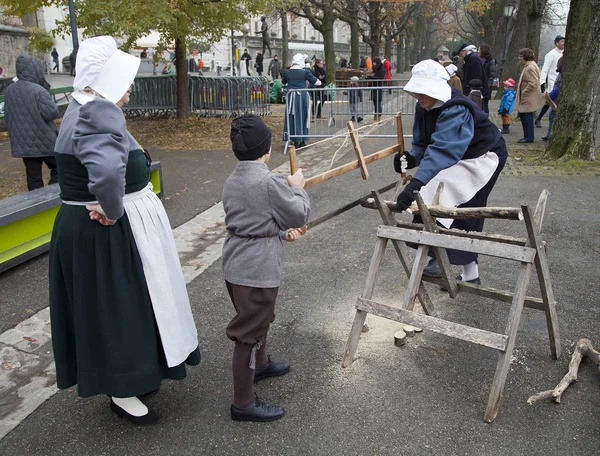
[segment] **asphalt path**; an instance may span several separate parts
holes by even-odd
[[[578,338],[587,337],[599,346],[597,256],[600,251],[598,195],[600,184],[595,177],[501,177],[488,204],[503,206],[535,203],[543,188],[551,191],[543,232],[548,245],[549,261],[558,308],[563,354],[558,362],[551,359],[544,315],[538,311],[525,309],[498,418],[490,425],[482,421],[497,359],[495,351],[424,331],[401,348],[393,346],[393,335],[399,324],[369,316],[370,331],[362,335],[358,359],[346,370],[339,366],[354,314],[354,305],[361,292],[376,239],[374,233],[380,222],[377,212],[359,207],[309,231],[299,242],[288,244],[277,312],[269,343],[270,354],[293,364],[289,375],[259,383],[256,391],[268,400],[283,405],[288,413],[282,420],[269,424],[231,422],[228,414],[231,395],[230,360],[232,345],[223,330],[233,314],[218,261],[188,285],[203,357],[201,365],[188,371],[188,378],[181,382],[164,382],[160,393],[147,402],[163,416],[160,425],[139,429],[117,419],[109,410],[107,397],[78,398],[75,389],[60,391],[0,442],[0,454],[22,455],[203,454],[227,455],[384,454],[544,454],[598,454],[600,413],[597,370],[584,362],[578,382],[567,391],[560,405],[545,403],[528,406],[525,400],[535,392],[554,387],[566,371],[572,350]],[[229,170],[209,171],[205,163],[195,176],[192,162],[169,152],[167,187],[167,194],[176,196],[164,201],[172,221],[184,221],[219,199],[222,182]],[[354,172],[309,189],[313,219],[396,179],[389,158],[369,165],[371,179],[365,183]],[[428,285],[440,317],[494,331],[504,331],[509,305],[465,294],[454,300]],[[4,296],[6,284],[15,285],[9,303],[19,299],[26,307],[42,298],[46,284],[45,258],[40,258],[0,276]],[[407,281],[391,248],[387,252],[373,299],[398,305]],[[480,268],[483,283],[511,290],[517,274],[514,263],[481,257]],[[518,222],[494,221],[486,225],[486,231],[523,236],[525,228]],[[204,156],[220,168],[234,162],[216,153]],[[215,179],[201,190],[186,181]],[[540,296],[534,278],[528,293]],[[186,191],[176,195],[177,180]]]

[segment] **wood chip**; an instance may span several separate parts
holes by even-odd
[[[423,331],[423,329],[418,327],[413,327],[415,333],[419,333]]]
[[[413,326],[409,325],[405,325],[403,328],[403,330],[406,334],[407,337],[414,337],[415,333],[415,329]]]
[[[404,331],[400,330],[394,334],[394,344],[399,347],[404,345],[406,342],[406,334]]]

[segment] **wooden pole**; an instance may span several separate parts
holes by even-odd
[[[358,163],[360,167],[362,178],[367,181],[369,177],[369,173],[365,162],[363,153],[360,145],[357,131],[355,129],[352,121],[348,121],[347,125],[350,132],[350,136],[357,158]]]
[[[332,169],[318,175],[312,177],[306,180],[305,189],[321,183],[338,176],[342,175],[360,167],[358,159],[353,161]],[[393,154],[399,151],[399,147],[397,144],[364,157],[365,164],[368,164]]]
[[[290,174],[293,174],[292,175],[296,173],[298,169],[298,165],[297,160],[296,151],[294,146],[289,146],[288,152],[289,156],[290,166]]]

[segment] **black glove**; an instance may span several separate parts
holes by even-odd
[[[543,93],[545,92],[546,84],[544,83],[542,84],[541,85],[541,92]]]
[[[407,162],[407,169],[411,169],[415,167],[416,163],[414,158],[410,153],[406,152],[405,152],[401,154],[397,153],[394,158],[394,168],[397,173],[401,173],[401,164],[400,159],[403,155]]]
[[[399,195],[397,199],[397,206],[399,211],[402,212],[409,208],[415,199],[413,192],[418,191],[425,185],[417,179],[412,178]]]

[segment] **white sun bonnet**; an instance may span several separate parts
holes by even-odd
[[[106,99],[116,104],[123,97],[133,82],[140,64],[140,59],[117,49],[116,41],[111,36],[99,36],[84,40],[79,47],[76,57],[76,76],[74,81],[75,97],[78,101],[82,100],[89,101],[85,95],[78,97],[77,91],[82,92],[85,88],[89,87]]]
[[[448,101],[451,97],[451,88],[447,81],[451,78],[446,70],[439,62],[429,59],[420,62],[413,67],[411,78],[404,88],[405,92],[414,97],[417,93],[429,96],[444,103]]]
[[[292,65],[297,65],[303,68],[304,68],[305,64],[305,61],[307,57],[308,56],[300,53],[294,55],[292,61]]]
[[[457,66],[453,64],[449,64],[449,65],[445,67],[450,77],[452,77],[456,74],[458,70]]]

